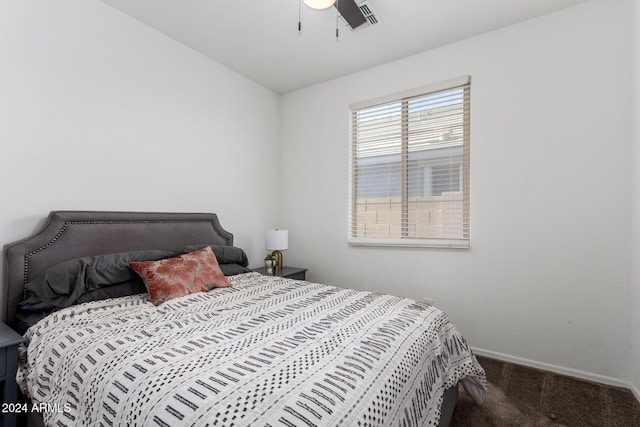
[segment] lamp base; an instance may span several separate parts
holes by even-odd
[[[271,256],[275,258],[276,260],[276,264],[274,268],[274,271],[279,272],[282,270],[283,264],[283,256],[281,251],[277,250],[276,250],[271,253]]]

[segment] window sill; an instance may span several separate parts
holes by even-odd
[[[433,248],[456,249],[470,249],[470,243],[469,239],[382,239],[352,238],[347,241],[350,246],[392,247],[410,247]]]

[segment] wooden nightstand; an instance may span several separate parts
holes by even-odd
[[[274,272],[274,274],[267,274],[267,267],[262,267],[252,270],[264,275],[269,275],[287,278],[298,280],[306,280],[306,271],[309,270],[305,268],[291,267],[285,266],[278,272]]]
[[[15,378],[18,365],[18,345],[23,341],[23,337],[3,323],[0,323],[0,382],[2,382],[2,403],[13,403],[17,402],[17,386]],[[16,411],[10,411],[3,414],[2,419],[4,427],[12,427],[16,425]]]

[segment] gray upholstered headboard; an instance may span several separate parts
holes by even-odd
[[[4,246],[4,277],[2,289],[3,301],[2,321],[15,328],[17,323],[15,318],[18,305],[25,297],[25,285],[30,277],[51,266],[66,260],[92,255],[144,249],[154,249],[178,251],[189,245],[206,244],[233,245],[233,235],[222,228],[215,213],[156,213],[132,212],[66,211],[54,211],[49,214],[47,223],[42,230],[23,240]]]

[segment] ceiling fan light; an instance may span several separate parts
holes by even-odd
[[[313,9],[320,10],[326,9],[334,5],[336,1],[337,0],[303,0],[304,3],[309,7]]]

